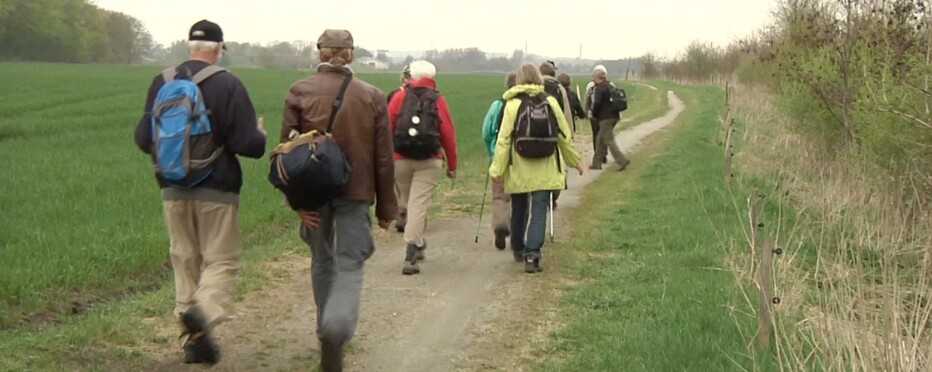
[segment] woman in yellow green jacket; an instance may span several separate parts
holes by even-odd
[[[532,64],[523,64],[517,72],[516,85],[504,93],[505,109],[495,148],[494,159],[489,171],[492,179],[498,182],[504,181],[505,192],[511,195],[512,208],[511,229],[511,244],[516,261],[525,261],[525,272],[532,273],[542,271],[541,260],[541,249],[545,241],[547,217],[553,191],[565,189],[566,181],[562,168],[564,164],[578,170],[582,176],[587,168],[582,164],[572,138],[572,131],[555,97],[546,97],[550,111],[549,120],[557,122],[556,149],[551,155],[543,157],[530,157],[521,155],[514,141],[528,136],[516,134],[516,121],[528,119],[534,98],[544,93],[543,79],[537,67]]]

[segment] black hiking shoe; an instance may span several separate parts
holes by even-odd
[[[597,163],[593,162],[589,167],[588,169],[593,170],[600,170],[602,169],[602,165]]]
[[[509,235],[508,230],[503,228],[495,229],[495,245],[498,250],[504,250],[506,247],[506,239]]]
[[[540,264],[540,259],[538,258],[529,256],[525,260],[525,273],[535,273],[543,271],[543,269]]]
[[[220,358],[219,348],[213,340],[208,329],[206,327],[206,322],[203,314],[198,307],[193,307],[182,314],[181,319],[182,324],[185,330],[181,333],[182,344],[185,354],[184,363],[189,364],[214,364],[218,362]]]
[[[321,340],[321,351],[320,368],[322,372],[341,372],[343,369],[343,347],[338,343]]]
[[[425,252],[427,246],[426,239],[423,246],[417,247],[416,254],[415,252],[415,257],[416,261],[420,262],[425,260],[426,258],[424,251]]]
[[[395,221],[395,227],[398,233],[404,233],[406,224],[406,215],[407,214],[403,213],[400,216],[399,220]]]
[[[515,262],[524,262],[524,254],[521,252],[515,252],[517,251],[513,252],[513,255]]]
[[[418,246],[412,244],[407,244],[406,248],[405,265],[403,269],[403,275],[409,275],[418,274],[420,271],[417,261]]]

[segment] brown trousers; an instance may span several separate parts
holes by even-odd
[[[404,235],[405,243],[414,244],[422,248],[425,244],[424,238],[427,221],[427,215],[433,193],[443,172],[442,159],[416,160],[403,159],[395,161],[395,179],[399,194],[399,202],[401,209],[405,211],[407,217]]]
[[[232,309],[240,267],[240,257],[241,245],[238,223],[238,205],[189,200],[164,200],[163,207],[171,244],[170,249],[171,262],[173,266],[176,290],[176,305],[174,311],[177,316],[196,304],[203,311],[209,328],[229,319],[232,315]]]

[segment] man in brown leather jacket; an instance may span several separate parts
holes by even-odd
[[[321,368],[325,371],[342,371],[343,347],[354,334],[359,314],[364,262],[374,253],[374,247],[369,210],[371,204],[376,203],[375,213],[380,227],[386,230],[397,216],[398,209],[394,186],[393,139],[389,123],[386,100],[382,91],[367,83],[354,78],[345,92],[342,106],[336,115],[331,134],[345,154],[352,168],[349,183],[331,203],[315,211],[298,211],[301,218],[300,236],[310,247],[312,255],[312,283],[317,312],[317,335],[321,342]],[[281,141],[288,141],[292,134],[326,130],[333,104],[344,80],[352,71],[346,66],[353,61],[353,37],[347,30],[326,30],[319,39],[320,63],[317,75],[294,82],[285,101]]]

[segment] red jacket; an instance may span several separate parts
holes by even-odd
[[[437,102],[437,107],[441,122],[439,128],[441,144],[446,157],[447,167],[449,171],[456,171],[458,165],[455,127],[445,98],[439,94]],[[406,90],[402,90],[393,96],[388,108],[389,115],[392,132],[394,133],[406,94]],[[436,89],[436,82],[431,78],[424,78],[410,82],[406,85],[413,87],[423,87]],[[396,152],[393,157],[397,160],[405,158]],[[438,154],[435,158],[442,159],[444,155]]]

